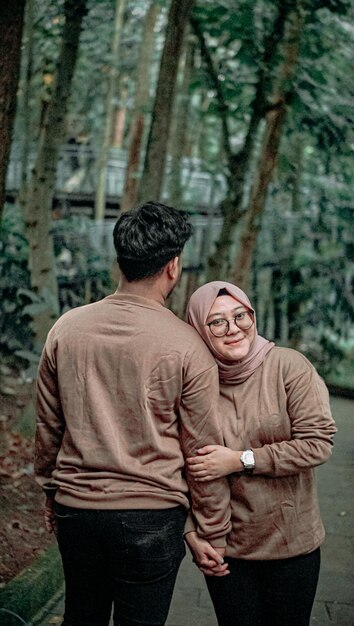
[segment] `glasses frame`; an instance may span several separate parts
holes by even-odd
[[[212,327],[213,323],[217,320],[212,320],[212,321],[206,324],[206,326],[208,326],[210,331],[213,336],[218,338],[223,337],[227,335],[230,329],[230,322],[233,321],[236,326],[241,330],[249,330],[253,326],[255,321],[253,312],[249,310],[245,311],[245,313],[247,313],[251,319],[251,321],[250,325],[246,328],[244,328],[240,327],[236,320],[236,317],[241,313],[239,312],[234,316],[228,320],[224,318],[218,318],[219,320],[221,319],[228,324],[225,332],[221,335],[215,335],[213,331],[212,332]]]

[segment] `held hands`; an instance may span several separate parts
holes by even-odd
[[[226,447],[218,445],[207,445],[197,451],[197,456],[186,458],[189,473],[195,481],[207,481],[219,478],[235,472],[240,472],[244,469],[240,460],[241,451],[234,451]]]
[[[213,548],[208,541],[198,536],[197,532],[193,531],[186,534],[185,539],[192,553],[194,561],[202,573],[208,576],[216,576],[220,577],[229,574],[228,565],[224,561],[223,557],[225,553],[225,548]]]

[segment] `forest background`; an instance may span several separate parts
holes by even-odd
[[[353,68],[354,8],[348,0],[53,0],[14,0],[0,11],[0,124],[2,135],[0,154],[0,424],[3,436],[0,452],[2,478],[16,481],[31,474],[30,453],[34,419],[32,389],[39,357],[47,333],[57,317],[69,308],[97,300],[115,290],[117,278],[111,231],[119,213],[152,198],[177,206],[190,213],[195,231],[183,257],[184,269],[181,282],[168,304],[182,318],[188,297],[199,284],[212,279],[228,279],[246,290],[255,306],[259,333],[305,353],[329,383],[353,389],[354,319],[353,137],[354,73]],[[6,581],[15,571],[8,561],[2,573]]]

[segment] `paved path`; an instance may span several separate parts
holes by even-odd
[[[310,626],[354,626],[354,443],[354,401],[332,397],[331,402],[333,411],[339,431],[336,438],[333,456],[331,460],[317,470],[321,509],[328,536],[322,548],[322,565],[320,579]],[[184,560],[179,573],[168,620],[166,626],[216,626],[216,621],[206,587],[202,576],[187,556]],[[37,626],[48,626],[61,623],[61,617],[64,601],[60,600]]]

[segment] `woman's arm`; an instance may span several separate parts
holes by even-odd
[[[315,467],[323,463],[330,457],[333,444],[333,437],[337,429],[331,414],[327,388],[315,369],[301,354],[294,351],[291,366],[284,375],[284,385],[287,398],[287,411],[291,426],[291,439],[267,444],[260,447],[250,445],[253,450],[255,460],[254,475],[260,474],[276,477],[280,477],[295,474],[309,468]],[[229,474],[242,471],[243,467],[240,459],[241,451],[235,451],[222,446],[205,446],[197,451],[198,456],[187,458],[189,472],[196,481],[207,481]]]
[[[254,473],[276,477],[280,477],[295,474],[310,468],[313,468],[327,461],[331,454],[333,445],[333,437],[337,430],[331,412],[328,391],[325,384],[309,361],[299,353],[293,351],[292,364],[284,376],[284,382],[287,399],[287,411],[291,425],[291,439],[287,441],[274,442],[254,449],[255,463]]]

